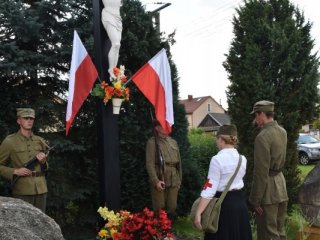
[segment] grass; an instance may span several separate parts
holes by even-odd
[[[191,219],[187,217],[180,217],[173,223],[173,227],[174,233],[178,239],[191,240],[199,240],[203,239],[203,233],[199,231],[192,227]],[[302,230],[304,226],[308,225],[307,221],[303,217],[300,211],[298,204],[294,206],[294,208],[291,214],[288,219],[286,229],[287,227],[287,234],[288,239],[295,239],[298,232]],[[302,182],[307,175],[316,165],[309,165],[305,166],[299,165],[298,167],[301,173],[300,176]],[[255,226],[252,226],[253,235],[253,239],[256,239]]]
[[[288,239],[295,239],[299,233],[303,235],[300,235],[300,239],[307,239],[308,236],[307,236],[301,232],[300,231],[305,227],[310,225],[305,219],[302,214],[298,204],[297,204],[293,206],[293,210],[287,221],[287,231]],[[315,166],[314,164],[304,166],[300,165],[299,164],[298,168],[300,171],[300,176],[301,182],[302,184],[305,178],[308,174]]]
[[[203,233],[199,231],[192,227],[192,223],[189,217],[179,217],[174,221],[173,226],[173,230],[176,237],[177,235],[178,239],[191,240],[198,240],[202,239]]]
[[[299,167],[298,167],[301,172],[301,173],[300,177],[302,181],[303,181],[303,180],[307,175],[315,166],[316,165],[311,164],[313,165],[309,164],[311,165],[307,165],[305,166],[299,165]]]
[[[295,205],[291,214],[288,219],[286,228],[287,232],[287,235],[288,239],[295,239],[297,235],[305,226],[309,225],[308,223],[303,216],[302,217],[301,211],[298,205]],[[304,237],[306,237],[305,235]]]

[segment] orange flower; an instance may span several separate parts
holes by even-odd
[[[129,88],[126,88],[125,91],[125,96],[126,96],[125,100],[128,101],[129,101],[130,93]]]
[[[114,67],[113,70],[114,75],[117,77],[119,75],[120,71],[120,69],[116,67]]]
[[[125,83],[127,80],[126,76],[124,76],[126,75],[122,76],[121,81],[123,83]]]
[[[108,85],[109,84],[104,81],[102,81],[101,84],[100,84],[102,89],[103,89],[108,86]]]

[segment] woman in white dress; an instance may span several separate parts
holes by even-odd
[[[207,180],[201,193],[201,198],[195,216],[194,224],[198,229],[202,230],[201,221],[201,215],[211,199],[214,197],[220,197],[220,196],[226,187],[229,180],[234,173],[239,161],[239,153],[235,147],[237,144],[237,128],[233,125],[224,125],[219,128],[217,135],[216,142],[220,151],[211,159]],[[233,181],[222,203],[221,208],[218,226],[218,231],[214,233],[205,232],[204,236],[204,240],[251,240],[252,238],[245,193],[243,190],[244,184],[243,180],[246,170],[247,159],[242,154],[242,162],[238,172]]]

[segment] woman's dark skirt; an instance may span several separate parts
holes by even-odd
[[[218,227],[218,231],[215,233],[205,233],[204,240],[252,240],[252,236],[247,205],[246,200],[245,193],[240,190],[238,191],[229,191],[222,202],[220,215]],[[221,192],[217,192],[216,197],[219,197],[221,194]]]

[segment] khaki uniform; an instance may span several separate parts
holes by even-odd
[[[267,240],[271,240],[286,239],[284,223],[285,223],[287,204],[288,198],[285,179],[282,170],[284,166],[286,158],[287,135],[285,130],[276,123],[278,122],[275,121],[265,124],[258,135],[256,136],[254,146],[254,166],[252,187],[249,199],[250,203],[255,207],[261,206],[263,209],[263,213],[260,217],[257,213],[257,224],[258,240],[266,239]]]
[[[45,141],[40,137],[32,134],[30,138],[24,136],[18,131],[17,133],[7,136],[4,140],[0,146],[0,175],[10,181],[12,180],[13,176],[14,168],[20,168],[27,162],[36,156],[40,151],[44,151],[46,148]],[[25,177],[20,177],[14,185],[12,191],[12,195],[35,195],[47,193],[47,187],[46,180],[44,176],[39,176],[35,177],[31,176]],[[36,164],[34,171],[41,172],[40,164]],[[48,167],[46,164],[46,168]]]
[[[176,209],[177,205],[177,199],[178,193],[182,180],[182,171],[180,155],[178,146],[175,140],[168,136],[165,138],[158,138],[159,146],[164,162],[164,173],[165,191],[157,191],[155,187],[158,182],[160,181],[159,176],[159,166],[156,157],[156,152],[155,139],[156,138],[152,137],[148,140],[146,148],[146,167],[149,177],[153,207],[154,210],[164,209],[169,213],[174,213]]]

